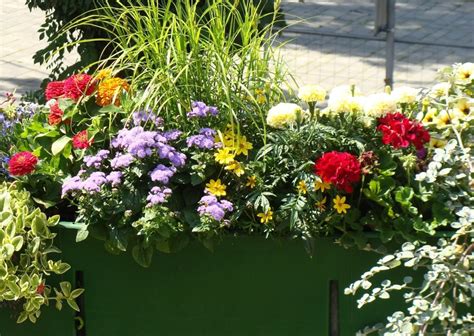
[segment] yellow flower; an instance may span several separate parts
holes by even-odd
[[[98,80],[100,80],[111,77],[112,71],[109,69],[103,69],[99,71],[95,78]]]
[[[331,188],[330,183],[324,182],[321,180],[319,179],[315,181],[314,186],[315,191],[321,190],[319,191],[323,192],[326,190],[329,190]]]
[[[252,143],[248,142],[245,136],[241,136],[243,137],[240,137],[239,141],[236,145],[236,155],[243,154],[247,156],[248,156],[248,150],[252,149],[253,147]]]
[[[115,77],[113,78],[109,78],[102,81],[98,86],[97,92],[96,103],[100,106],[105,106],[109,105],[113,103],[117,106],[121,105],[120,104],[120,94],[122,90],[128,91],[129,87],[128,83],[123,79]]]
[[[266,103],[266,99],[265,95],[259,94],[256,99],[257,103],[261,105],[265,103]]]
[[[269,126],[276,128],[282,129],[287,126],[295,124],[297,120],[298,114],[302,115],[302,111],[301,107],[295,104],[289,103],[280,103],[269,110],[266,121]]]
[[[303,195],[307,193],[307,186],[305,182],[306,181],[300,180],[297,186],[297,189],[299,193],[303,194]]]
[[[254,175],[247,177],[247,181],[246,186],[252,189],[255,188],[256,184],[256,176]]]
[[[325,197],[319,201],[316,202],[315,205],[320,211],[325,211],[326,209],[326,207],[327,197]]]
[[[325,89],[318,85],[308,85],[300,88],[298,94],[298,98],[306,102],[318,102],[324,101],[327,93]]]
[[[435,121],[437,125],[438,128],[443,128],[453,124],[457,124],[458,122],[457,117],[456,119],[452,112],[450,113],[449,113],[444,110],[439,113],[440,114],[436,117]]]
[[[224,169],[227,170],[231,171],[236,175],[239,177],[245,173],[245,172],[242,166],[239,162],[234,160],[235,161],[233,161],[227,165],[226,165]]]
[[[344,214],[347,213],[347,208],[348,210],[351,206],[350,205],[345,203],[346,199],[346,197],[345,196],[341,197],[338,194],[333,200],[334,203],[333,208],[336,209],[339,214],[344,213]]]
[[[262,89],[255,89],[255,94],[259,95],[263,95],[264,94],[264,90]]]
[[[270,210],[269,210],[264,213],[258,213],[257,216],[260,217],[260,222],[264,224],[266,224],[273,219],[273,212]]]
[[[470,83],[473,79],[474,81],[474,63],[472,63],[468,62],[468,63],[461,64],[457,67],[455,72],[457,81],[463,83],[463,84]]]
[[[446,97],[449,93],[450,87],[451,89],[451,84],[448,82],[442,82],[435,85],[434,85],[430,91],[430,95],[439,98]]]
[[[225,147],[220,149],[214,154],[214,156],[216,161],[221,164],[224,165],[230,164],[230,163],[234,161],[235,154],[231,153],[231,149],[227,147]]]
[[[474,102],[470,102],[467,98],[463,98],[458,100],[454,109],[456,115],[462,118],[467,117],[473,110],[474,112]]]
[[[215,180],[211,179],[206,185],[206,191],[216,196],[225,196],[226,194],[226,186],[222,184],[221,180],[219,179]]]
[[[447,141],[440,139],[436,139],[438,138],[431,137],[430,140],[430,147],[435,148],[444,148],[445,144],[446,146]]]
[[[434,121],[437,113],[437,109],[435,108],[430,108],[423,118],[422,123],[426,124],[430,123]]]

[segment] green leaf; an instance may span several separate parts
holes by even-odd
[[[75,299],[81,295],[82,295],[85,290],[81,288],[79,288],[74,290],[73,290],[70,295],[71,298]]]
[[[132,255],[135,261],[139,264],[144,267],[148,267],[150,266],[153,254],[153,248],[151,247],[145,247],[141,244],[139,245],[135,245],[132,250]]]
[[[61,282],[60,284],[61,290],[65,297],[70,297],[71,291],[71,284],[68,282]]]
[[[62,136],[62,137],[58,139],[52,144],[51,151],[53,155],[56,155],[60,153],[66,146],[71,140],[71,138],[65,135]]]
[[[89,231],[86,229],[82,229],[78,231],[76,235],[76,242],[80,242],[86,240],[89,234]]]

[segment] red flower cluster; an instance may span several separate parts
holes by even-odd
[[[324,153],[322,157],[315,162],[315,173],[322,178],[323,182],[330,183],[339,189],[349,193],[353,192],[353,184],[358,183],[361,177],[361,167],[357,157],[347,152],[343,152],[331,151],[333,152]]]
[[[405,148],[412,144],[419,150],[423,148],[424,144],[430,141],[430,136],[428,132],[420,123],[409,119],[400,113],[390,113],[378,120],[379,125],[378,125],[377,129],[382,132],[382,142],[385,144],[389,144],[395,148]]]
[[[45,92],[46,101],[47,100],[64,97],[65,98],[69,98],[74,100],[78,100],[81,96],[86,95],[90,95],[94,92],[95,88],[95,82],[92,76],[85,74],[77,74],[71,76],[63,81],[53,81],[47,84]]]
[[[85,74],[76,74],[78,75],[73,75],[64,81],[64,95],[66,98],[70,98],[74,100],[78,100],[81,96],[85,95],[89,95],[93,93],[95,89],[95,85],[92,76]]]
[[[60,124],[62,122],[62,118],[64,114],[64,112],[59,108],[59,104],[57,102],[50,106],[50,112],[48,117],[48,121],[49,125],[53,125],[52,126]]]
[[[72,139],[73,148],[78,149],[85,149],[89,147],[90,147],[93,142],[93,139],[89,140],[87,130],[83,130],[76,134]]]
[[[62,97],[64,94],[64,81],[53,81],[48,83],[45,92],[45,97],[47,101],[57,98]]]
[[[26,151],[24,152],[20,152],[13,155],[9,161],[9,171],[10,175],[15,176],[21,176],[32,173],[35,169],[38,161],[38,158],[31,152]]]

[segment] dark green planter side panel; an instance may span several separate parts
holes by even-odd
[[[356,308],[355,298],[343,295],[344,288],[374,264],[378,256],[357,250],[345,250],[326,239],[317,239],[315,256],[310,259],[298,241],[274,241],[251,237],[229,238],[217,246],[214,254],[197,244],[175,254],[155,254],[152,267],[144,269],[134,263],[129,255],[114,256],[107,254],[99,242],[91,240],[78,244],[74,244],[72,235],[68,234],[60,240],[64,260],[70,262],[76,270],[83,271],[86,292],[84,296],[86,327],[85,334],[75,334],[73,313],[69,310],[58,312],[51,308],[45,310],[41,320],[37,325],[26,324],[18,325],[9,319],[5,310],[0,310],[0,336],[147,336],[204,335],[208,336],[297,335],[329,335],[329,280],[337,280],[339,285],[339,307],[340,335],[354,335],[357,330],[365,325],[379,322],[396,308],[382,302],[360,310]]]

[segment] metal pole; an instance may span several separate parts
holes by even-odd
[[[395,0],[387,0],[387,18],[386,41],[386,65],[385,84],[391,88],[393,87],[393,83],[394,65],[394,61],[395,53],[394,55],[395,41]]]

